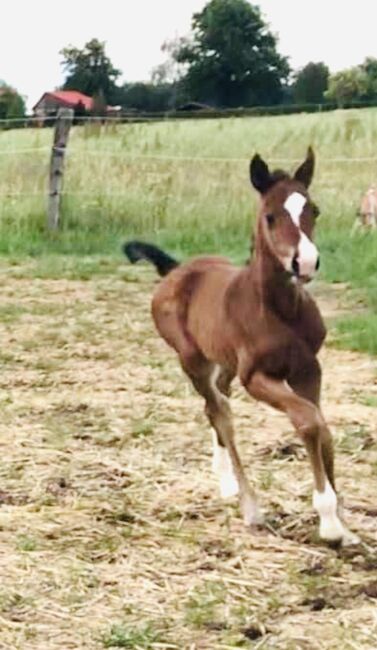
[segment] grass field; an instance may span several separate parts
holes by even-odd
[[[128,237],[143,237],[161,244],[182,257],[209,251],[229,254],[235,261],[242,262],[248,255],[250,231],[256,205],[256,196],[248,184],[248,160],[258,150],[272,165],[292,169],[303,157],[309,142],[314,146],[318,161],[312,193],[323,211],[318,223],[317,238],[322,256],[321,277],[328,282],[343,282],[358,312],[339,322],[338,337],[340,345],[377,354],[377,235],[368,233],[351,237],[350,232],[362,192],[377,179],[377,161],[359,159],[376,157],[377,127],[377,109],[366,109],[321,114],[235,119],[187,121],[100,127],[91,125],[72,129],[66,171],[62,227],[58,236],[48,236],[45,231],[45,191],[52,134],[50,129],[0,132],[0,252],[17,259],[24,256],[89,255],[107,257],[110,264],[119,259],[121,241]],[[65,263],[56,259],[51,268],[63,268]]]
[[[117,647],[138,650],[273,650],[375,650],[377,634],[376,422],[377,392],[376,360],[361,351],[377,354],[377,233],[349,236],[361,192],[377,177],[377,162],[356,159],[375,156],[377,109],[316,115],[134,125],[101,129],[91,126],[73,130],[67,162],[62,226],[55,236],[45,232],[45,191],[52,134],[50,130],[0,131],[0,331],[1,335],[0,426],[0,650],[100,650]],[[211,470],[211,439],[200,401],[182,375],[174,355],[156,335],[149,314],[150,297],[157,278],[151,268],[129,266],[119,250],[124,238],[138,236],[157,242],[181,257],[208,251],[224,252],[241,264],[247,257],[256,199],[248,184],[248,159],[257,150],[275,165],[295,169],[310,142],[316,149],[318,164],[312,195],[321,208],[317,237],[322,257],[321,275],[312,287],[329,326],[328,344],[320,355],[324,371],[323,411],[334,433],[337,457],[338,488],[345,498],[346,523],[362,537],[362,544],[352,549],[330,549],[316,539],[317,522],[310,505],[311,475],[305,454],[284,416],[252,401],[236,385],[232,402],[239,446],[251,482],[260,494],[271,525],[254,536],[243,527],[236,501],[221,502]]]

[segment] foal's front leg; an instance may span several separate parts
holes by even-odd
[[[320,537],[330,542],[341,542],[345,544],[358,543],[358,538],[354,535],[343,525],[338,516],[337,507],[337,497],[334,489],[327,475],[322,448],[323,444],[328,445],[330,434],[319,408],[316,404],[298,395],[290,388],[286,382],[275,380],[258,371],[252,377],[246,387],[248,391],[254,398],[263,401],[287,414],[298,434],[303,440],[307,449],[313,472],[314,479],[313,505],[320,518]]]
[[[226,491],[227,487],[232,487],[232,480],[229,484],[229,475],[226,471],[229,461],[238,485],[240,507],[246,525],[260,525],[263,521],[263,516],[260,510],[256,493],[252,489],[247,479],[234,442],[234,431],[231,411],[227,398],[222,395],[217,391],[214,391],[213,397],[206,401],[206,414],[215,432],[214,443],[214,467],[215,471],[220,470],[220,489],[224,497],[227,496]],[[225,479],[225,484],[222,480],[223,475]],[[218,465],[217,458],[221,461]],[[221,474],[225,468],[225,474]]]
[[[257,525],[262,523],[263,518],[260,511],[257,497],[248,482],[234,442],[234,431],[231,412],[228,400],[225,395],[229,388],[219,367],[203,359],[200,361],[191,359],[189,364],[186,359],[181,361],[183,368],[190,378],[197,392],[205,398],[205,412],[214,430],[214,449],[213,468],[220,479],[220,490],[223,497],[228,497],[239,493],[240,508],[246,525]]]
[[[295,393],[299,396],[310,401],[320,409],[321,380],[322,376],[321,367],[316,359],[313,364],[310,372],[301,377],[297,377],[290,382],[290,386]],[[325,421],[324,426],[321,432],[321,449],[325,472],[330,483],[334,490],[336,490],[335,485],[334,462],[334,453],[332,435]]]

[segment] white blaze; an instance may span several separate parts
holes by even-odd
[[[284,204],[285,210],[289,213],[294,224],[299,228],[300,234],[300,239],[298,247],[298,254],[299,274],[302,276],[312,277],[315,272],[318,259],[318,251],[316,247],[302,231],[301,229],[300,218],[304,207],[307,200],[305,196],[298,192],[294,192],[289,195]]]
[[[297,192],[293,192],[293,193],[289,195],[284,204],[284,208],[288,211],[293,221],[298,228],[300,228],[300,217],[307,199],[301,194]]]

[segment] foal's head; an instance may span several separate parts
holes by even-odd
[[[250,176],[252,184],[259,193],[261,198],[257,229],[257,245],[263,243],[262,251],[267,250],[285,271],[305,282],[312,278],[319,267],[319,253],[312,240],[312,236],[316,217],[320,214],[318,209],[309,197],[308,188],[311,182],[314,170],[314,153],[309,147],[306,159],[298,168],[292,176],[282,171],[270,172],[267,165],[257,153],[250,162]]]

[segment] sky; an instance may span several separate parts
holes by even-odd
[[[62,84],[64,79],[59,51],[68,44],[81,47],[93,37],[106,42],[106,51],[115,66],[123,71],[122,81],[147,80],[153,68],[164,60],[165,56],[160,50],[164,40],[189,33],[192,14],[205,6],[206,0],[101,0],[65,0],[60,4],[45,0],[20,0],[13,2],[6,2],[2,8],[2,26],[0,42],[0,77],[26,97],[29,110],[45,91],[52,90]],[[332,71],[359,64],[368,56],[377,57],[377,41],[376,34],[377,0],[358,0],[356,5],[345,0],[260,0],[254,3],[259,5],[270,28],[279,38],[278,50],[288,56],[291,65],[295,70],[310,61],[324,61]]]

